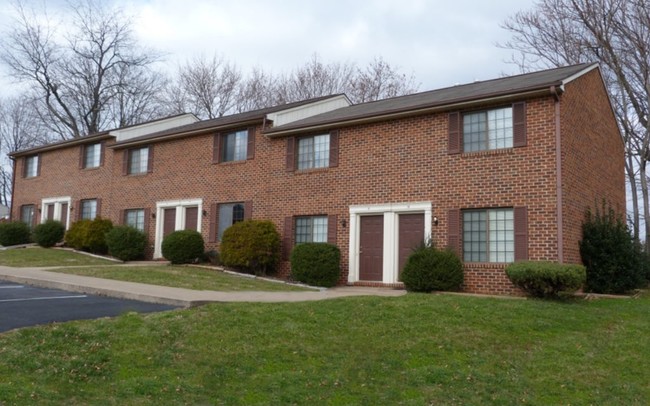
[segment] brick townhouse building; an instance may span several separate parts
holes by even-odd
[[[624,148],[599,67],[595,64],[583,64],[462,85],[353,106],[344,95],[335,95],[202,121],[187,114],[15,152],[12,217],[32,224],[56,218],[68,226],[77,219],[101,216],[119,224],[128,224],[147,232],[150,241],[149,258],[161,258],[161,239],[175,229],[195,229],[202,233],[208,248],[218,248],[222,232],[233,223],[250,218],[272,220],[281,234],[283,257],[278,273],[285,277],[289,271],[288,253],[295,244],[308,241],[335,243],[341,250],[341,283],[395,286],[399,280],[399,273],[413,246],[430,237],[436,246],[453,248],[465,263],[465,291],[504,294],[516,292],[503,271],[508,263],[525,259],[580,263],[578,244],[585,210],[605,200],[622,213],[625,209]]]

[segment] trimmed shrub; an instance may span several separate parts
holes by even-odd
[[[325,287],[331,287],[336,285],[340,276],[340,251],[338,247],[334,245],[325,243],[304,243],[296,246],[292,251],[290,259],[291,263],[291,277],[295,280],[309,285]]]
[[[63,240],[65,233],[65,226],[59,221],[53,220],[49,220],[44,223],[37,225],[34,230],[33,235],[33,239],[40,247],[48,248],[53,246]]]
[[[84,249],[85,236],[86,236],[88,227],[91,222],[90,220],[80,220],[73,223],[65,234],[64,240],[66,245],[75,249],[80,250]]]
[[[224,231],[221,246],[221,259],[224,265],[231,267],[240,268],[259,275],[263,275],[274,271],[280,257],[280,237],[274,225],[271,221],[261,220],[248,220],[236,223]]]
[[[147,242],[147,237],[145,233],[130,226],[116,226],[106,233],[105,239],[109,254],[123,261],[129,261],[143,258]]]
[[[464,278],[462,263],[456,254],[450,250],[439,250],[434,247],[424,245],[414,250],[414,251],[408,258],[403,270],[400,275],[400,280],[404,283],[405,287],[408,291],[424,292],[439,291],[449,291],[458,290],[461,288]]]
[[[105,237],[107,232],[109,232],[113,227],[112,220],[104,219],[98,217],[90,222],[86,230],[84,245],[89,252],[97,254],[106,254],[108,250]]]
[[[572,293],[580,289],[584,284],[586,280],[586,271],[584,266],[573,264],[562,264],[547,262],[541,262],[525,261],[511,264],[507,266],[506,273],[513,284],[523,290],[531,296],[544,298],[557,297],[561,293]]]
[[[163,257],[168,260],[173,264],[195,263],[201,259],[205,251],[203,238],[200,233],[194,230],[179,230],[171,233],[164,238],[161,246]]]
[[[10,246],[24,244],[31,242],[31,231],[29,226],[25,223],[18,221],[14,222],[2,223],[0,225],[0,245],[5,246]]]
[[[602,211],[596,210],[595,214],[587,211],[582,228],[583,235],[580,244],[580,250],[582,261],[587,270],[586,290],[593,292],[617,294],[627,292],[636,288],[642,287],[645,283],[643,260],[640,249],[635,244],[626,224],[614,211],[611,207],[607,208],[603,205]]]

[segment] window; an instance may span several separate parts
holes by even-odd
[[[479,112],[468,113],[463,115],[463,150],[467,152],[506,148],[511,148],[513,145],[513,114],[512,107],[503,108]]]
[[[128,151],[128,174],[140,174],[147,173],[150,165],[149,160],[149,147],[144,147],[142,148],[132,149]]]
[[[20,220],[28,225],[29,225],[31,229],[34,223],[35,210],[35,206],[33,205],[22,205],[21,208],[20,216]]]
[[[92,220],[96,218],[98,214],[97,211],[97,199],[89,199],[87,200],[82,200],[80,206],[81,212],[80,219],[87,219]]]
[[[328,134],[309,137],[301,138],[298,139],[298,151],[297,156],[298,160],[297,165],[298,170],[329,167],[330,145],[330,135]]]
[[[295,240],[296,244],[308,242],[328,242],[328,216],[313,216],[311,217],[297,217],[295,227]]]
[[[230,203],[228,204],[219,204],[219,214],[218,235],[218,239],[221,240],[226,229],[232,225],[245,219],[245,207],[244,203]]]
[[[463,212],[463,257],[464,261],[473,262],[514,262],[515,250],[514,213],[513,209],[493,209],[489,210],[472,210]]]
[[[95,144],[85,145],[83,148],[83,168],[98,168],[101,164],[101,151],[102,153],[101,143],[97,143]]]
[[[28,178],[38,176],[39,168],[39,158],[38,154],[33,156],[25,157],[25,161],[24,176]]]
[[[246,130],[239,131],[223,135],[223,143],[221,160],[222,162],[247,160],[248,131]]]
[[[124,215],[124,220],[125,224],[141,231],[145,231],[145,209],[131,209],[129,210],[125,210]]]

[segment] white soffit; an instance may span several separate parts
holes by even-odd
[[[350,106],[352,104],[348,98],[344,95],[339,95],[334,97],[303,105],[285,110],[267,114],[267,119],[273,121],[274,127],[283,125],[320,114],[335,110],[341,108]]]
[[[185,114],[149,122],[111,131],[110,135],[115,136],[117,142],[119,142],[169,129],[194,123],[200,120],[197,117],[190,113]]]

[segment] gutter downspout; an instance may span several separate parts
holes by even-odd
[[[9,222],[13,221],[14,217],[13,215],[14,205],[14,193],[15,189],[16,169],[16,159],[12,157],[9,158],[13,161],[12,179],[11,200],[10,208],[9,213]]]
[[[554,98],[555,120],[556,167],[556,199],[557,237],[558,263],[564,263],[563,230],[563,210],[562,179],[562,166],[561,143],[561,131],[560,108],[560,94],[555,86],[551,86],[550,91]]]

